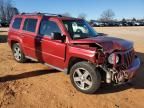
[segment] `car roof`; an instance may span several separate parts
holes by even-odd
[[[37,14],[30,13],[26,14],[28,13],[23,13],[15,16],[16,17],[26,17],[24,18],[29,17],[40,17],[38,18],[45,17],[45,18],[50,17],[55,18],[63,20],[83,20],[79,18],[69,17],[65,16],[56,14],[47,14],[35,13]]]

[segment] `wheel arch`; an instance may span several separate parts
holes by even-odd
[[[21,43],[17,40],[11,40],[10,48],[11,47],[12,48],[15,43]]]
[[[20,47],[24,54],[25,54],[25,49],[24,51],[22,39],[18,39],[20,38],[16,39],[11,39],[10,42],[10,46],[12,50],[13,44],[18,43],[20,44]]]
[[[76,63],[83,61],[88,61],[88,60],[78,57],[71,57],[69,60],[68,67],[67,74],[70,74],[70,70],[72,66]]]

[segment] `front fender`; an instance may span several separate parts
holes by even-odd
[[[65,63],[66,67],[68,67],[69,62],[72,57],[83,59],[91,62],[93,63],[97,62],[94,60],[96,60],[95,53],[96,55],[96,51],[95,50],[91,50],[78,47],[73,46],[69,46],[67,49],[66,56],[67,54],[66,58],[66,62]]]

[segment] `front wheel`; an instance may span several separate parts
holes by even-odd
[[[93,65],[87,62],[83,61],[84,62],[79,62],[77,63],[73,66],[72,67],[70,71],[70,78],[73,85],[76,89],[84,93],[90,94],[95,93],[98,88],[100,87],[101,81],[101,76],[99,72],[100,71],[97,71],[96,67]]]

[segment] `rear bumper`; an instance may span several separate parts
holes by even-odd
[[[136,74],[138,69],[139,69],[141,64],[140,59],[136,56],[131,66],[126,70],[125,69],[126,74],[127,72],[128,78],[129,79],[133,78]]]

